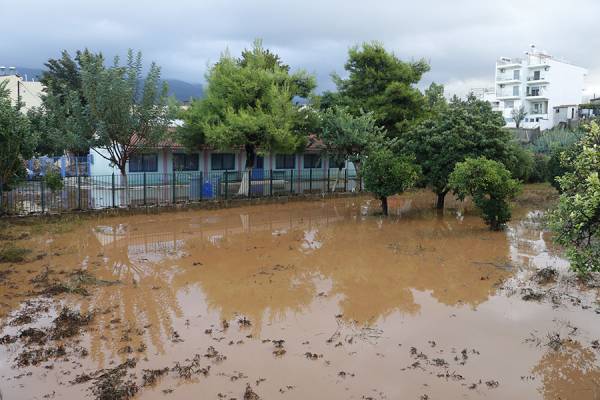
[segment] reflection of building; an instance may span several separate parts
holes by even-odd
[[[531,46],[530,51],[526,52],[524,58],[514,58],[502,57],[496,62],[495,77],[495,99],[488,99],[497,110],[502,112],[508,127],[516,127],[512,114],[513,110],[524,106],[527,115],[520,126],[524,128],[539,128],[543,130],[551,128],[555,125],[555,120],[552,114],[555,110],[554,107],[568,104],[581,104],[584,85],[584,79],[587,73],[585,69],[554,57],[542,51],[536,50],[535,46]]]

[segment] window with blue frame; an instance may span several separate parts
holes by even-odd
[[[199,167],[199,157],[198,153],[177,153],[173,155],[173,171],[198,171]]]
[[[235,155],[230,153],[212,153],[211,156],[211,170],[235,170]]]
[[[296,158],[295,154],[279,154],[277,155],[276,156],[276,169],[294,169],[296,164]]]
[[[306,169],[310,169],[321,168],[322,165],[321,156],[320,154],[304,154],[303,157],[303,168]]]
[[[158,154],[154,153],[150,154],[135,154],[130,157],[128,166],[129,172],[158,172]]]

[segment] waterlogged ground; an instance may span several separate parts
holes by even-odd
[[[22,262],[0,264],[0,384],[3,399],[81,398],[218,399],[600,399],[600,320],[597,289],[584,287],[566,271],[567,265],[540,226],[541,213],[546,207],[544,188],[528,189],[514,212],[515,218],[505,232],[489,232],[477,216],[453,202],[443,217],[431,210],[432,196],[421,192],[391,200],[392,218],[378,216],[378,203],[366,197],[207,211],[194,211],[84,220],[80,223],[17,227],[3,234],[4,243],[32,249]]]

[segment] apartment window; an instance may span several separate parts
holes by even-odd
[[[521,70],[517,69],[513,71],[513,77],[515,80],[519,80],[520,78],[520,71]]]
[[[158,154],[154,153],[152,154],[136,154],[131,156],[129,160],[129,172],[158,172]]]
[[[505,108],[514,108],[514,101],[512,100],[508,100],[510,101],[505,101],[504,104]]]
[[[211,156],[211,170],[235,170],[235,155],[230,153],[212,153]]]
[[[513,96],[519,96],[519,86],[513,86]]]
[[[540,80],[540,71],[534,71],[533,81],[534,80]]]
[[[308,169],[321,168],[322,163],[321,160],[321,156],[318,154],[304,154],[303,159],[303,167],[304,169]]]
[[[294,154],[280,154],[276,155],[276,169],[293,169],[295,168],[295,164],[296,158]]]
[[[173,154],[173,170],[178,171],[197,171],[199,168],[199,159],[197,153],[186,154],[188,153],[182,153],[178,154]]]

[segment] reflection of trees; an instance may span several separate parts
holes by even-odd
[[[414,302],[412,289],[431,292],[433,297],[442,303],[449,305],[464,303],[475,306],[485,301],[495,291],[494,284],[508,273],[488,264],[505,258],[509,249],[504,236],[489,232],[482,226],[469,220],[461,224],[452,218],[438,219],[434,217],[419,216],[415,218],[389,219],[378,225],[370,221],[355,224],[341,223],[321,231],[322,248],[306,263],[318,265],[320,272],[333,281],[333,292],[344,296],[341,305],[344,317],[362,322],[370,321],[394,311],[413,313],[419,311],[419,305]]]
[[[593,350],[589,348],[583,348],[579,341],[564,341],[562,346],[556,351],[549,349],[532,371],[536,375],[541,376],[542,384],[540,391],[546,399],[600,399],[600,368]]]
[[[282,314],[287,310],[300,310],[311,302],[317,291],[313,278],[317,274],[332,284],[330,294],[340,296],[340,306],[345,319],[366,323],[395,311],[413,313],[420,309],[413,297],[412,289],[431,292],[433,297],[444,304],[455,305],[464,303],[475,306],[485,301],[495,291],[494,284],[509,273],[492,265],[506,263],[508,244],[505,235],[488,231],[475,216],[459,222],[452,214],[441,218],[430,212],[409,212],[400,219],[391,218],[380,223],[374,217],[358,218],[360,203],[345,209],[339,205],[319,210],[291,210],[281,214],[275,211],[268,214],[269,222],[250,216],[245,222],[252,229],[242,232],[229,228],[223,228],[218,252],[207,240],[193,245],[207,267],[197,276],[209,306],[220,310],[224,318],[230,318],[237,312],[259,321],[268,313],[271,317]],[[330,224],[329,213],[337,216],[335,224]],[[269,229],[260,229],[261,224],[269,225]],[[286,232],[274,237],[271,232]],[[274,268],[280,264],[285,268]]]
[[[164,336],[172,332],[172,318],[182,316],[176,297],[179,287],[173,286],[174,276],[181,272],[167,261],[175,259],[181,254],[178,248],[183,244],[171,235],[157,235],[151,232],[130,232],[122,226],[103,226],[101,231],[96,230],[82,237],[79,231],[75,240],[79,242],[81,250],[72,258],[80,257],[79,261],[74,263],[74,267],[84,265],[88,272],[100,280],[111,281],[120,280],[120,284],[113,285],[97,284],[90,297],[75,297],[68,299],[85,311],[92,310],[96,312],[95,322],[98,329],[90,330],[90,355],[102,365],[107,354],[112,358],[120,348],[128,345],[135,349],[146,347],[151,343],[157,351],[162,353]],[[121,358],[126,358],[129,354],[123,353]],[[131,340],[122,340],[124,335]],[[146,336],[150,343],[145,343]]]

